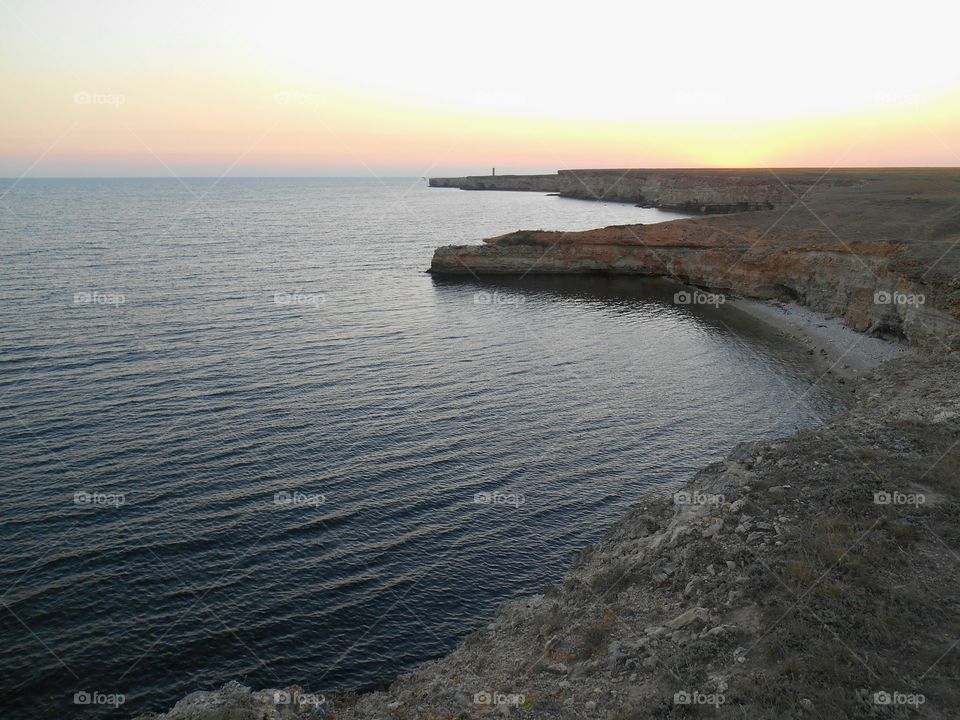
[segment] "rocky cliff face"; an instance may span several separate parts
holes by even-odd
[[[960,327],[949,307],[951,299],[944,289],[927,282],[919,273],[907,271],[900,261],[906,248],[891,242],[858,243],[848,246],[802,242],[789,246],[772,243],[753,230],[739,234],[735,240],[718,235],[707,223],[679,222],[648,226],[616,226],[583,233],[519,232],[488,240],[485,246],[450,246],[437,249],[431,265],[431,272],[457,275],[583,273],[596,272],[663,276],[718,292],[731,293],[757,298],[792,300],[826,314],[841,317],[850,327],[870,333],[903,337],[915,344],[925,345],[955,336]]]
[[[663,276],[716,291],[753,297],[791,300],[836,317],[861,331],[902,337],[914,344],[941,349],[955,347],[960,335],[960,263],[952,249],[960,240],[960,173],[935,174],[924,182],[906,173],[853,174],[849,170],[830,185],[818,184],[796,192],[807,175],[789,175],[780,189],[794,201],[788,208],[645,225],[616,226],[582,232],[517,232],[486,240],[483,246],[446,246],[436,250],[430,269],[432,273],[456,275],[599,272]],[[684,198],[680,188],[663,183],[658,197]],[[718,174],[718,192],[725,192],[726,183],[738,175]],[[685,174],[691,188],[705,180],[699,175]],[[901,193],[901,184],[924,188],[925,192]]]

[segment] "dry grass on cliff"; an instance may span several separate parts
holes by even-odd
[[[910,452],[897,451],[888,436],[841,436],[825,455],[822,443],[800,443],[796,450],[808,465],[820,461],[832,476],[804,482],[804,502],[812,509],[796,543],[783,546],[752,579],[749,593],[762,608],[766,631],[752,652],[754,669],[729,697],[730,702],[787,713],[796,708],[796,698],[808,698],[821,717],[899,717],[918,712],[924,717],[951,717],[960,704],[960,654],[955,647],[960,638],[960,603],[955,592],[960,583],[960,497],[957,492],[960,463],[954,431],[916,425],[911,433],[900,428],[896,440],[900,447],[910,446]],[[875,505],[873,494],[883,488],[922,493],[930,501],[917,505]],[[880,692],[923,695],[923,705],[876,705],[874,694]],[[930,458],[941,458],[933,467]]]

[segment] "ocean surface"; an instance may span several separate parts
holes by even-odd
[[[469,631],[488,621],[497,603],[558,581],[574,553],[600,537],[647,490],[677,484],[742,440],[788,433],[834,408],[834,400],[811,388],[788,348],[734,308],[673,304],[674,287],[662,281],[606,277],[443,282],[424,273],[435,245],[467,243],[517,229],[580,229],[677,217],[660,211],[532,194],[431,189],[413,179],[164,179],[0,181],[0,430],[0,633],[0,706],[3,717],[123,717],[168,707],[186,693],[235,679],[258,688],[302,684],[308,691],[370,687],[451,648]],[[73,704],[84,691],[99,702],[123,694],[123,706]]]

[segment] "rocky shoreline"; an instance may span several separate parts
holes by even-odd
[[[574,233],[517,232],[473,246],[439,248],[431,271],[460,276],[546,272],[606,272],[662,275],[715,291],[793,303],[832,315],[856,331],[901,338],[913,349],[853,378],[850,408],[822,425],[779,440],[741,444],[723,461],[706,467],[682,487],[648,494],[597,544],[581,554],[563,579],[540,594],[502,605],[488,625],[468,636],[453,653],[397,678],[386,691],[315,697],[296,687],[255,692],[236,684],[188,696],[159,720],[212,720],[302,717],[439,719],[497,716],[625,720],[664,717],[835,718],[957,717],[960,707],[960,601],[960,381],[958,270],[953,245],[960,237],[960,173],[954,171],[842,172],[843,182],[812,185],[791,198],[790,208]],[[884,302],[887,293],[916,300]]]

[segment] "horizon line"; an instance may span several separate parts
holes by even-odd
[[[318,174],[304,175],[261,174],[257,175],[150,175],[66,175],[0,176],[0,181],[51,180],[106,180],[110,179],[147,180],[216,179],[220,180],[235,179],[364,179],[375,180],[384,178],[423,179],[454,177],[495,177],[489,174],[441,175],[430,176],[415,174],[366,174],[359,175],[322,175]],[[733,166],[699,167],[695,166],[675,167],[597,167],[561,168],[548,172],[512,172],[502,173],[496,177],[515,175],[546,175],[564,172],[585,172],[604,171],[608,172],[649,171],[692,171],[707,172],[730,171],[813,171],[817,170],[830,172],[855,170],[874,171],[888,170],[893,171],[920,170],[960,170],[960,165],[911,165],[839,166],[830,167],[813,165],[799,166],[765,166],[739,167]]]

